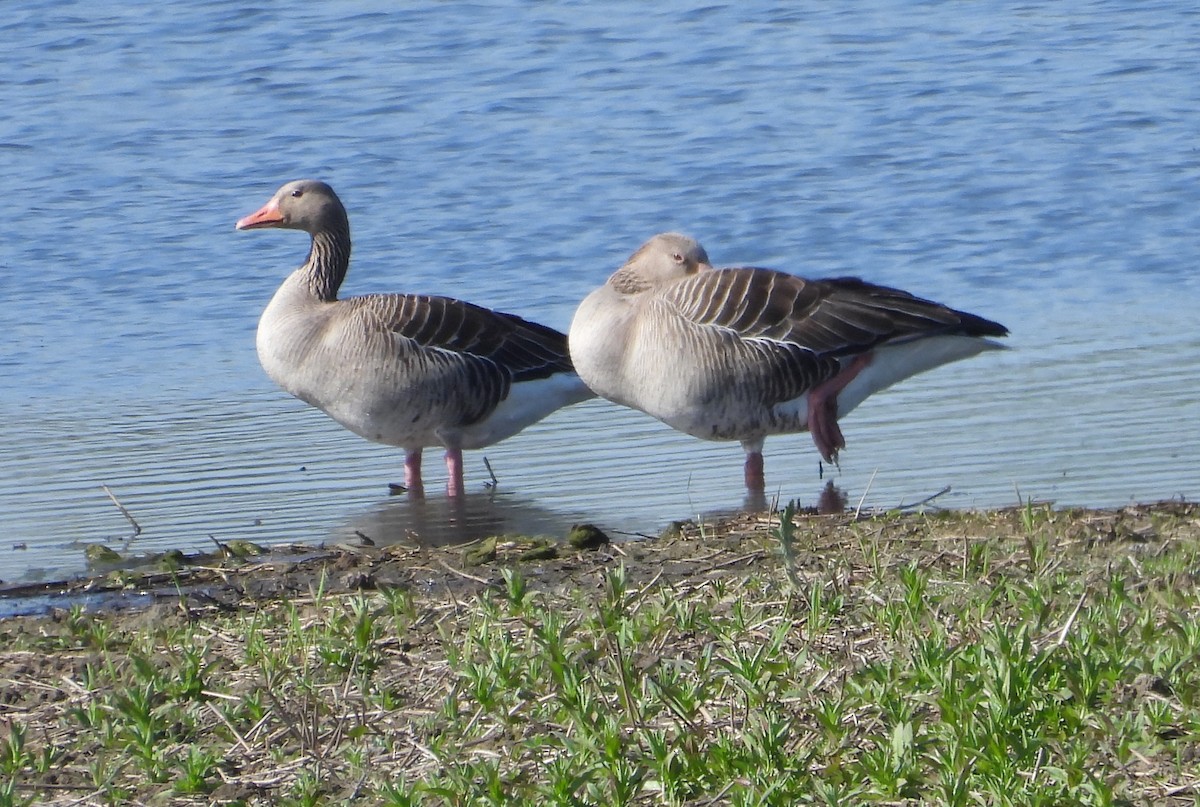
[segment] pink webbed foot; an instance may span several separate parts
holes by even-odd
[[[813,388],[808,394],[808,428],[814,443],[823,459],[828,462],[836,463],[837,454],[840,449],[845,447],[845,441],[837,421],[837,395],[872,361],[872,353],[865,353],[857,356],[843,369],[837,375]]]

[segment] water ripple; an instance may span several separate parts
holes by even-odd
[[[238,3],[172,4],[169,14],[103,1],[86,13],[50,0],[20,0],[0,23],[8,49],[0,149],[17,157],[5,173],[13,205],[0,222],[4,340],[0,346],[0,527],[19,551],[0,547],[0,578],[82,569],[81,542],[122,542],[131,528],[99,486],[106,483],[146,528],[133,547],[207,547],[210,537],[320,541],[366,526],[388,536],[434,531],[434,523],[550,525],[588,518],[616,530],[647,531],[675,518],[742,505],[739,448],[688,439],[641,415],[596,401],[563,412],[487,453],[502,482],[489,497],[480,454],[468,456],[472,503],[457,515],[438,496],[421,506],[385,495],[401,468],[400,452],[364,443],[270,387],[256,364],[252,334],[262,306],[307,246],[299,233],[234,234],[231,226],[286,179],[313,174],[333,182],[348,203],[357,240],[347,291],[407,290],[456,295],[566,328],[577,302],[651,233],[676,228],[700,237],[717,263],[771,265],[804,274],[857,274],[981,312],[1012,327],[1014,350],[938,371],[869,401],[844,424],[850,445],[829,477],[869,505],[890,506],[954,486],[942,502],[959,506],[1013,504],[1017,491],[1079,505],[1198,494],[1195,300],[1199,294],[1200,162],[1193,144],[1200,101],[1200,16],[1183,3],[1101,3],[1085,16],[1038,5],[1002,12],[985,5],[791,7],[755,2],[727,6],[419,3],[399,11],[370,0],[340,0],[284,10]],[[775,495],[812,501],[824,483],[807,435],[769,439],[766,474]]]

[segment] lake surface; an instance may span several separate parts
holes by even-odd
[[[596,400],[561,412],[505,443],[467,456],[467,501],[388,497],[386,483],[402,479],[402,452],[362,441],[274,387],[258,367],[253,338],[259,312],[308,247],[302,232],[234,232],[232,227],[288,180],[308,176],[329,180],[349,207],[356,251],[344,293],[403,291],[450,294],[566,329],[576,303],[653,233],[674,229],[699,237],[716,265],[765,265],[809,275],[862,275],[1004,322],[1012,349],[940,369],[875,396],[846,419],[841,467],[821,470],[807,434],[767,440],[768,495],[812,504],[829,478],[865,508],[908,504],[952,486],[936,503],[957,508],[1014,505],[1020,496],[1093,507],[1200,494],[1200,139],[1200,15],[1191,3],[822,4],[544,3],[375,3],[121,3],[20,0],[5,5],[0,152],[5,176],[0,245],[0,580],[31,580],[82,572],[84,544],[124,546],[132,528],[103,485],[143,528],[129,550],[210,549],[213,539],[319,542],[364,532],[377,540],[456,540],[491,531],[559,532],[583,519],[622,534],[654,533],[671,520],[744,506],[739,447],[687,438],[643,415]],[[445,483],[437,451],[425,460],[431,492]],[[484,454],[501,482],[490,494]]]

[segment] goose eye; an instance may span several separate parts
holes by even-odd
[[[676,263],[684,263],[684,257],[681,253],[675,252],[677,253],[673,253],[672,258]]]
[[[303,194],[303,190],[299,189],[294,189],[290,195],[294,198],[300,198]]]

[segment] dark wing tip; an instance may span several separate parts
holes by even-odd
[[[947,318],[958,321],[939,328],[935,326],[929,328],[930,332],[939,331],[977,337],[1003,337],[1009,334],[1008,329],[998,322],[930,300],[900,289],[874,284],[857,277],[840,277],[817,282],[849,293],[862,299],[874,298],[882,310],[892,307],[897,311],[919,318],[928,317],[931,325],[939,321],[946,322]]]
[[[531,380],[550,377],[559,373],[575,372],[569,356],[567,335],[555,329],[510,313],[496,311],[491,313],[507,324],[509,330],[490,357],[506,367],[515,381]]]
[[[955,310],[961,321],[961,332],[965,335],[981,337],[1004,337],[1009,335],[1009,329],[1001,324],[983,317],[966,312]]]

